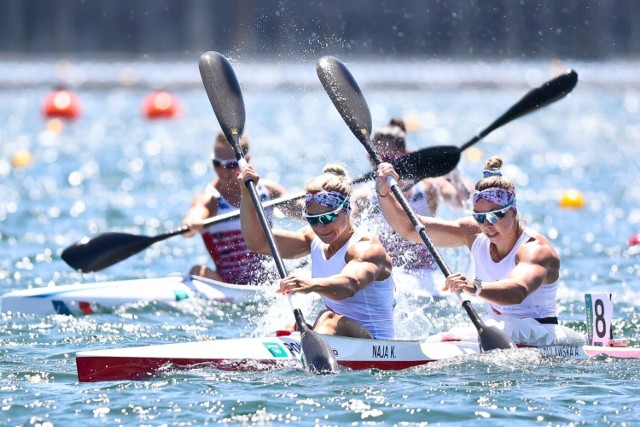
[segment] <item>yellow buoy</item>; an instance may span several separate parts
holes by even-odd
[[[26,150],[21,150],[13,155],[11,159],[11,163],[14,168],[25,168],[31,165],[33,160],[30,152]]]
[[[582,209],[585,205],[585,199],[583,195],[579,190],[575,189],[568,189],[563,192],[560,197],[559,203],[562,208],[575,209]]]

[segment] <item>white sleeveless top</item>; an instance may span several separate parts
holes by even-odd
[[[515,260],[517,251],[530,237],[534,237],[538,234],[533,230],[525,228],[522,234],[509,254],[499,262],[495,262],[491,259],[490,250],[490,241],[484,234],[480,234],[474,241],[471,248],[471,252],[475,262],[476,278],[485,281],[497,281],[505,278],[516,265]],[[541,285],[538,289],[529,295],[522,303],[506,306],[498,305],[488,302],[489,307],[497,314],[519,318],[544,318],[557,316],[556,299],[558,280],[553,283]]]
[[[395,335],[393,314],[394,298],[394,283],[391,276],[383,281],[376,281],[358,292],[354,296],[341,300],[335,300],[321,296],[326,307],[338,314],[351,318],[367,329],[376,339],[393,339]],[[346,265],[345,257],[348,248],[359,241],[362,236],[355,232],[347,243],[330,258],[326,259],[324,249],[324,243],[316,236],[311,243],[311,255],[312,277],[323,278],[339,274]]]

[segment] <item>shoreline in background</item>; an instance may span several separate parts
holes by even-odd
[[[399,59],[386,57],[343,59],[347,63],[362,87],[377,90],[432,90],[456,88],[476,88],[480,89],[536,87],[553,76],[572,68],[578,72],[581,86],[596,88],[640,88],[640,75],[637,71],[640,61],[623,59],[598,62],[567,60],[482,61],[454,60],[448,61],[413,58]],[[35,56],[0,57],[0,88],[9,90],[26,88],[64,86],[76,89],[150,88],[157,89],[203,89],[198,69],[198,54],[194,54],[193,60],[185,60],[183,55],[152,60],[128,56],[101,56],[96,59],[88,59],[84,56],[59,58]],[[315,71],[315,59],[272,61],[254,58],[248,59],[231,56],[231,60],[243,86],[250,90],[267,90],[289,88],[307,88],[321,90]]]

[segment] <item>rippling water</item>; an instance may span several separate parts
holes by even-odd
[[[397,372],[345,372],[333,377],[310,377],[304,370],[291,368],[259,373],[224,372],[208,369],[172,373],[152,381],[78,384],[73,354],[80,350],[242,336],[273,330],[289,317],[286,303],[264,308],[184,304],[173,307],[149,305],[81,318],[3,314],[0,326],[0,425],[64,425],[73,422],[114,425],[200,425],[218,423],[257,425],[433,424],[488,419],[494,424],[568,425],[573,424],[632,425],[639,421],[637,389],[640,362],[600,359],[581,362],[556,362],[523,351],[515,355],[486,354]],[[150,122],[140,116],[140,103],[149,91],[144,85],[114,85],[115,68],[85,63],[74,69],[83,76],[76,91],[83,103],[83,115],[73,123],[48,122],[40,115],[40,105],[50,86],[29,80],[34,63],[5,63],[2,73],[13,77],[20,89],[7,87],[0,94],[0,292],[84,281],[153,277],[186,271],[192,263],[208,260],[200,241],[175,237],[102,272],[84,275],[72,271],[58,256],[64,248],[84,236],[110,230],[152,235],[177,226],[193,197],[212,176],[208,154],[218,126],[203,89],[197,85],[196,61],[191,65],[162,63],[163,77],[187,84],[172,91],[183,102],[184,114],[175,120]],[[639,191],[640,95],[635,77],[636,64],[565,64],[576,68],[582,79],[570,97],[499,129],[463,156],[460,170],[475,182],[483,165],[481,159],[500,152],[508,164],[506,172],[519,183],[519,208],[528,222],[551,237],[562,256],[561,323],[584,329],[583,293],[588,290],[614,293],[616,334],[638,344],[639,256],[627,251],[627,239],[640,228]],[[380,77],[373,62],[348,64],[366,93],[375,126],[384,125],[391,115],[404,116],[416,129],[410,132],[409,145],[414,149],[436,144],[461,145],[499,116],[530,87],[550,78],[550,64],[454,64],[386,64]],[[365,151],[340,119],[315,77],[314,65],[269,65],[267,76],[240,62],[235,65],[239,78],[246,84],[247,132],[252,139],[253,163],[262,174],[297,191],[329,161],[345,162],[354,177],[368,170]],[[454,299],[420,306],[406,298],[399,306],[406,321],[398,327],[402,337],[417,337],[468,321]],[[566,210],[558,205],[562,193],[568,188],[579,188],[587,203],[583,210]],[[22,151],[29,151],[33,163],[22,168],[11,163]],[[119,64],[141,76],[148,68]],[[473,82],[475,69],[480,83],[458,87],[457,81]],[[457,256],[446,252],[447,261],[455,266]],[[406,78],[415,85],[397,85]],[[36,66],[56,67],[52,61]]]

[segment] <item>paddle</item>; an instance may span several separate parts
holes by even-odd
[[[344,64],[334,57],[323,57],[317,63],[317,73],[319,78],[333,103],[360,142],[377,165],[381,164],[381,159],[371,145],[369,138],[371,131],[371,115],[366,101],[354,78]],[[496,328],[485,325],[468,300],[463,300],[459,291],[457,295],[471,320],[478,332],[480,348],[484,351],[496,349],[506,349],[516,347],[508,336]],[[393,193],[434,258],[445,277],[451,274],[449,269],[427,235],[424,225],[420,222],[408,203],[403,192],[393,179],[388,179],[389,184]]]
[[[572,91],[577,84],[578,76],[576,72],[572,70],[550,80],[539,87],[529,91],[519,101],[486,128],[460,147],[452,146],[438,146],[429,151],[423,151],[415,156],[435,156],[429,161],[412,159],[412,163],[431,168],[429,176],[437,176],[444,175],[455,168],[459,161],[462,152],[479,141],[498,128],[516,119],[552,103],[562,98]],[[337,109],[351,130],[360,140],[365,137],[368,141],[371,130],[363,127],[364,122],[371,122],[369,109],[361,98],[361,92],[350,93],[348,98],[341,99],[339,95],[348,95],[343,93],[331,95],[332,91],[348,83],[355,83],[352,78],[348,81],[343,80],[346,76],[339,75],[339,69],[347,70],[343,65],[339,66],[335,61],[340,61],[331,57],[324,57],[319,60],[317,68],[319,76],[321,70],[324,70],[320,78]],[[336,76],[330,71],[335,67]]]
[[[244,128],[245,114],[244,104],[239,83],[231,66],[227,59],[219,53],[210,51],[205,53],[200,57],[199,66],[202,79],[206,92],[222,130],[234,150],[236,158],[242,168],[247,164],[239,143]],[[288,297],[301,338],[303,360],[310,372],[315,373],[328,373],[337,372],[338,368],[336,359],[332,349],[322,337],[308,326],[300,309],[294,308],[290,294]],[[286,278],[288,274],[275,242],[273,234],[256,190],[255,183],[251,180],[247,180],[245,184],[248,190],[281,278]]]
[[[103,270],[140,252],[153,244],[167,239],[177,235],[186,234],[190,229],[187,225],[153,236],[138,235],[120,232],[109,232],[101,233],[93,237],[86,237],[74,243],[62,251],[61,257],[71,267],[85,273]],[[440,152],[438,147],[429,147],[405,155],[393,160],[392,163],[403,179],[413,179],[417,181],[429,177],[442,175],[445,166],[434,167],[434,159],[437,159]],[[264,208],[273,207],[288,203],[304,197],[306,193],[301,192],[261,203]],[[203,223],[204,228],[239,217],[239,211],[237,210],[206,219]],[[351,184],[358,184],[374,178],[375,174],[370,172],[354,180]],[[443,173],[449,173],[449,169]]]

